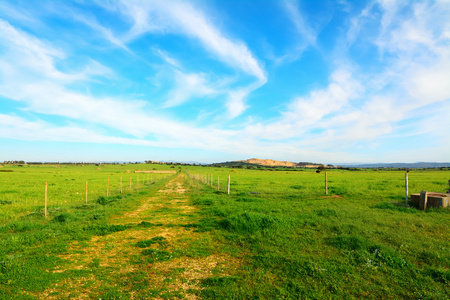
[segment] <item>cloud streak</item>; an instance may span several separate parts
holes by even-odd
[[[256,87],[253,83],[250,87],[234,89],[229,89],[228,101],[226,105],[229,117],[234,118],[243,113],[246,107],[244,103],[248,94],[265,84],[267,80],[266,72],[248,48],[243,42],[227,37],[214,26],[202,12],[186,2],[178,1],[173,1],[169,3],[162,1],[123,1],[122,4],[126,10],[126,14],[130,17],[134,24],[128,33],[126,38],[128,42],[136,39],[146,33],[164,33],[183,34],[199,41],[207,51],[213,54],[218,60],[257,79]],[[185,85],[200,89],[199,94],[213,94],[214,92],[205,86],[203,79],[198,75],[184,76]],[[189,91],[182,98],[177,90],[172,93],[172,100],[167,101],[166,106],[172,106],[185,101],[188,96],[198,94]],[[177,89],[183,91],[189,90],[189,88],[177,86]],[[180,82],[180,76],[178,72],[176,79]]]

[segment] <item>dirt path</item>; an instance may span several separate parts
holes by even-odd
[[[196,232],[191,225],[199,221],[198,209],[190,204],[188,196],[189,188],[184,174],[180,174],[170,181],[153,197],[148,198],[135,210],[116,217],[110,221],[110,225],[128,225],[128,229],[103,236],[96,236],[89,241],[73,243],[68,254],[60,256],[65,262],[65,268],[56,268],[51,272],[67,272],[68,278],[37,296],[47,299],[73,298],[78,299],[107,298],[129,298],[133,299],[152,298],[177,298],[196,299],[198,291],[202,288],[200,284],[203,279],[213,276],[226,276],[232,268],[237,266],[236,260],[219,253],[209,234]]]

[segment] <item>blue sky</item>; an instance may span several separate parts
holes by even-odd
[[[328,163],[450,161],[450,1],[444,1],[175,1],[99,1],[2,1],[0,5],[0,160],[53,161],[134,161],[149,160],[215,162],[254,158]]]

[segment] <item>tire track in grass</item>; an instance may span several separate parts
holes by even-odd
[[[212,276],[226,276],[231,274],[231,270],[237,268],[240,261],[220,252],[220,246],[214,243],[209,233],[194,231],[190,225],[199,221],[198,209],[189,203],[189,187],[186,182],[186,175],[180,174],[167,183],[163,189],[159,190],[156,196],[145,199],[137,209],[125,213],[110,220],[111,225],[127,225],[128,229],[103,236],[96,236],[87,242],[77,242],[72,244],[68,253],[60,256],[66,263],[64,266],[48,271],[53,272],[67,272],[68,278],[37,296],[43,299],[57,299],[66,298],[89,299],[97,297],[134,299],[149,298],[177,298],[196,299],[198,292],[202,289],[199,282]]]

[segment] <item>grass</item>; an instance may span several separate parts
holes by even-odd
[[[188,167],[189,174],[213,179],[213,183],[179,177],[177,182],[187,190],[187,195],[173,193],[155,193],[166,186],[169,178],[151,181],[135,188],[118,193],[118,178],[137,175],[126,171],[131,169],[170,168],[166,166],[143,165],[63,166],[8,167],[14,172],[0,172],[2,184],[0,193],[0,299],[7,299],[14,295],[18,299],[52,298],[99,298],[106,299],[153,298],[179,299],[192,294],[205,299],[381,299],[447,299],[450,292],[450,209],[419,210],[404,204],[404,171],[346,171],[334,170],[328,172],[328,195],[324,195],[324,174],[309,170],[296,171],[280,170],[270,171],[199,167]],[[410,192],[423,190],[445,192],[450,172],[413,170],[409,174]],[[42,185],[46,181],[52,184],[48,219],[43,217]],[[86,177],[92,190],[86,204],[83,193]],[[231,194],[227,196],[227,177],[231,174]],[[106,197],[105,181],[110,178],[110,196]]]
[[[110,185],[110,196],[106,198],[106,185],[96,189],[96,184],[108,178],[118,178],[122,173],[130,175],[124,167],[110,166],[102,166],[103,170],[97,170],[95,166],[75,167],[62,166],[16,167],[7,166],[14,172],[5,172],[0,175],[3,182],[0,192],[2,207],[0,214],[0,280],[2,284],[0,288],[0,299],[10,299],[11,295],[15,295],[15,299],[32,299],[33,295],[41,293],[49,287],[73,277],[87,276],[91,273],[87,271],[72,271],[61,273],[48,271],[62,267],[67,263],[59,256],[69,254],[71,243],[88,241],[94,236],[103,236],[128,229],[131,226],[110,224],[108,220],[113,216],[135,207],[143,197],[142,191],[153,193],[163,186],[167,181],[161,174],[153,175],[153,181],[135,186],[120,195],[118,190],[113,192],[114,185]],[[43,214],[43,205],[37,202],[42,201],[44,181],[52,182],[49,200],[49,215],[46,219]],[[89,177],[90,189],[88,203],[85,203],[84,195],[73,192],[78,182],[82,182]],[[94,261],[90,266],[94,269],[99,263]],[[57,177],[51,175],[56,172],[62,175]],[[76,180],[65,180],[72,177]],[[84,184],[80,189],[84,192]],[[135,191],[138,187],[140,192]]]
[[[140,192],[144,188],[168,176],[163,174],[150,174],[134,173],[135,170],[152,169],[158,170],[168,166],[141,164],[132,164],[128,165],[30,165],[21,167],[12,165],[5,166],[10,172],[0,172],[0,204],[6,208],[0,211],[0,220],[14,219],[17,215],[32,211],[36,212],[42,210],[44,205],[44,188],[46,181],[48,185],[48,204],[50,209],[65,206],[80,205],[86,202],[86,182],[88,182],[88,203],[97,200],[102,196],[106,198],[107,190],[110,196],[120,195],[120,183],[122,179],[122,194],[126,194]]]
[[[248,264],[235,273],[232,282],[226,280],[208,281],[207,288],[201,293],[208,298],[258,298],[315,299],[332,298],[341,299],[378,298],[446,299],[450,293],[450,243],[448,237],[450,233],[449,209],[436,209],[423,212],[404,204],[404,171],[328,171],[329,196],[324,196],[324,175],[306,171],[254,171],[205,168],[203,172],[226,178],[228,171],[232,177],[231,195],[225,195],[226,185],[221,185],[219,192],[215,185],[202,184],[193,202],[203,208],[205,219],[198,225],[198,229],[213,232],[221,239],[239,249],[236,255],[245,253]],[[410,191],[419,193],[422,189],[439,192],[445,192],[450,171],[413,171],[409,173]],[[198,182],[192,181],[193,186],[198,186]]]

